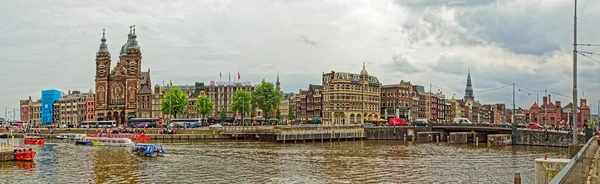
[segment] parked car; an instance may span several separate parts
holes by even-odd
[[[389,121],[389,125],[392,126],[407,126],[409,125],[408,122],[404,121],[404,119],[402,118],[390,118]]]
[[[224,127],[220,124],[213,124],[208,127],[215,128]]]
[[[512,127],[508,124],[504,122],[500,122],[498,125],[500,127],[505,128],[509,128]]]
[[[376,125],[373,123],[364,123],[363,126],[366,127],[372,127]]]
[[[527,126],[527,128],[532,129],[540,129],[538,130],[544,129],[544,127],[536,123],[532,122],[530,122]]]
[[[489,122],[482,122],[478,124],[480,125],[478,126],[483,126],[490,127],[495,126]]]
[[[411,123],[411,126],[425,126],[425,127],[429,126],[429,123],[425,120],[420,120],[418,119],[414,121]]]
[[[470,119],[464,118],[454,118],[453,121],[454,124],[465,125],[472,125],[473,123],[468,120]]]

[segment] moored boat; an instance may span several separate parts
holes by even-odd
[[[138,144],[140,143],[134,145],[136,146],[133,148],[132,149],[132,153],[137,155],[144,156],[152,157],[161,156],[166,153],[161,144]]]
[[[93,134],[88,136],[91,137],[99,137],[118,138],[128,138],[134,141],[147,141],[151,140],[151,137],[146,135],[142,133],[139,134],[123,133],[114,134],[110,133],[104,133],[102,134]]]
[[[45,143],[45,139],[43,137],[37,136],[24,136],[24,143],[27,144],[40,144],[40,145]]]
[[[80,140],[76,140],[76,145],[100,146],[110,146],[123,147],[127,147],[134,146],[134,144],[132,140],[128,138],[119,138],[99,137],[85,137]]]
[[[30,148],[28,149],[21,147],[15,147],[14,150],[14,156],[16,161],[33,161],[34,158],[36,154],[37,153]]]
[[[67,133],[61,133],[57,136],[56,137],[57,139],[72,140],[79,140],[87,136],[86,134]]]

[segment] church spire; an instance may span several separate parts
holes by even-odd
[[[280,83],[279,78],[280,80],[279,73],[280,72],[277,72],[276,83],[276,90],[279,91],[280,91]]]
[[[98,50],[97,54],[109,53],[108,48],[106,42],[107,41],[105,37],[105,29],[103,29],[103,31],[102,35],[103,35],[101,39],[101,43],[99,47],[99,52]]]
[[[470,71],[470,66],[468,70],[467,82],[465,91],[465,95],[464,99],[467,100],[474,100],[474,96],[473,91],[471,78]]]

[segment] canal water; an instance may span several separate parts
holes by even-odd
[[[430,143],[404,143],[400,141],[363,141],[302,143],[298,144],[232,140],[222,141],[176,141],[162,142],[168,154],[164,157],[148,158],[133,156],[128,148],[75,146],[73,142],[54,140],[49,140],[45,146],[30,146],[38,152],[34,163],[20,162],[0,162],[0,183],[513,183],[514,173],[521,173],[522,183],[534,183],[534,159],[543,157],[544,152],[555,158],[565,158],[567,149],[561,148],[535,147],[525,146],[510,146],[498,148],[489,148],[482,144],[478,147],[474,145],[453,145]]]

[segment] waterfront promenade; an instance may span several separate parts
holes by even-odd
[[[437,125],[430,127],[392,126],[385,126],[365,127],[358,125],[342,125],[334,126],[312,125],[279,125],[275,126],[235,126],[213,127],[185,128],[173,129],[175,134],[161,134],[160,132],[168,129],[149,128],[145,129],[128,129],[137,132],[143,131],[154,139],[251,139],[263,141],[291,142],[322,141],[335,141],[358,140],[364,139],[377,140],[428,141],[430,142],[441,141],[447,141],[450,143],[483,143],[487,142],[489,137],[511,134],[511,128],[473,126]],[[568,131],[542,130],[536,130],[519,128],[512,144],[523,145],[542,146],[567,147],[570,143],[571,136]],[[40,135],[50,139],[61,133],[72,133],[95,134],[97,130],[93,128],[77,128],[67,129],[63,128],[55,129],[33,129]],[[0,134],[11,134],[5,129],[1,129]],[[14,133],[15,137],[20,137],[24,134]],[[583,143],[583,134],[580,134],[580,142]],[[16,133],[20,130],[12,130]]]

